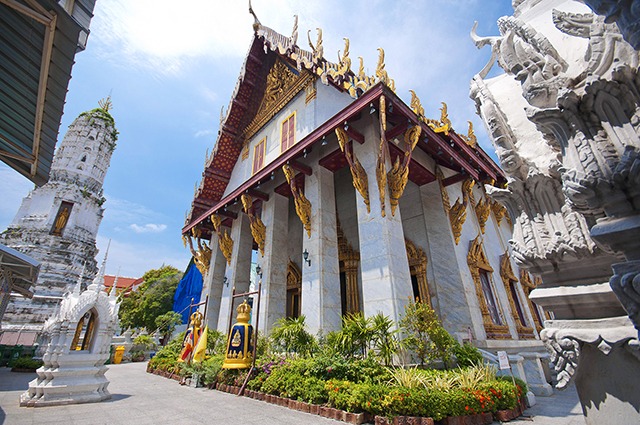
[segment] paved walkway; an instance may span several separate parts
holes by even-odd
[[[146,363],[130,363],[119,365],[110,365],[107,375],[110,381],[109,389],[113,397],[107,401],[99,403],[39,408],[21,408],[18,403],[19,395],[25,391],[35,374],[11,373],[8,368],[0,368],[0,424],[15,425],[38,424],[100,424],[119,425],[134,424],[138,425],[153,424],[241,424],[246,425],[293,424],[315,424],[334,425],[343,423],[246,398],[206,389],[181,386],[175,381],[145,373]],[[514,423],[532,423],[542,425],[585,425],[574,389],[548,398],[538,398],[538,404],[525,412],[525,417]]]

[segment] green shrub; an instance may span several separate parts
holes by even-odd
[[[8,365],[10,367],[13,369],[21,369],[32,370],[34,371],[43,365],[43,363],[41,360],[37,360],[29,357],[20,357],[10,361]]]
[[[208,385],[216,382],[218,373],[220,372],[224,359],[224,355],[217,355],[206,359],[201,363],[201,369],[200,371],[203,384]]]
[[[161,348],[149,362],[149,367],[153,369],[158,369],[168,371],[174,369],[177,364],[178,357],[182,349],[182,345],[185,334],[183,331],[168,343],[168,344]]]
[[[456,340],[444,329],[435,312],[428,304],[419,301],[417,302],[410,302],[405,308],[405,312],[400,322],[401,325],[404,329],[406,336],[403,341],[404,345],[415,353],[419,360],[421,365],[436,360],[441,360],[447,368],[450,364]]]
[[[466,367],[471,366],[482,363],[483,359],[482,355],[478,349],[474,346],[467,342],[461,345],[456,343],[453,348],[453,354],[455,355],[457,363],[459,367]]]

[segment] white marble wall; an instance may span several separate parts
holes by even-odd
[[[262,204],[262,219],[266,227],[265,256],[258,258],[258,262],[261,266],[263,275],[262,280],[262,287],[259,330],[266,334],[272,328],[276,321],[286,315],[286,278],[288,263],[288,252],[289,206],[289,199],[273,192],[268,201]]]
[[[473,282],[469,274],[466,284],[460,271],[468,269],[466,261],[461,261],[456,254],[455,245],[449,219],[444,210],[440,190],[437,181],[420,187],[421,202],[426,228],[428,243],[428,249],[426,253],[428,257],[428,277],[433,306],[438,311],[444,327],[451,333],[466,334],[470,326],[474,337],[482,339],[486,337]],[[472,310],[477,310],[477,315],[472,315]]]
[[[205,320],[210,329],[218,329],[218,324],[221,304],[221,300],[223,295],[224,280],[227,262],[219,247],[217,234],[213,233],[210,246],[212,253],[208,274],[203,279],[203,287],[200,301],[203,302],[208,295],[209,299],[206,308],[206,316]],[[200,311],[204,313],[204,305],[200,307]]]
[[[249,292],[251,265],[251,256],[253,240],[250,229],[250,223],[248,218],[244,213],[239,213],[237,219],[233,220],[233,223],[230,235],[234,242],[233,245],[231,263],[228,268],[227,274],[230,284],[223,288],[221,301],[219,310],[218,329],[226,333],[229,326],[231,303],[231,291],[234,286],[237,293]]]
[[[386,196],[387,216],[381,217],[381,207],[378,195],[378,185],[375,172],[380,136],[376,123],[372,122],[364,128],[365,144],[354,144],[354,151],[367,173],[371,202],[371,212],[367,214],[367,209],[361,196],[356,195],[359,241],[361,263],[363,298],[363,309],[365,316],[371,316],[380,312],[392,318],[400,318],[406,305],[412,297],[411,282],[402,226],[401,212],[398,208],[393,217],[391,213],[388,192]]]
[[[302,311],[306,318],[306,323],[310,332],[314,334],[320,331],[326,334],[331,331],[338,330],[341,326],[341,301],[336,223],[335,195],[333,173],[323,167],[316,164],[313,168],[313,174],[307,177],[305,183],[305,194],[312,205],[311,228],[311,236],[307,237],[306,231],[303,237],[303,249],[308,251],[311,264],[302,261]]]

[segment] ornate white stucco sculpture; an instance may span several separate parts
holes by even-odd
[[[542,284],[531,293],[531,299],[556,315],[554,320],[546,321],[542,336],[551,352],[558,376],[558,388],[564,388],[574,377],[588,423],[637,423],[640,419],[640,372],[638,332],[640,313],[640,165],[640,75],[638,71],[639,55],[622,37],[615,23],[609,23],[578,1],[527,0],[514,2],[514,15],[498,20],[501,36],[480,38],[472,31],[477,47],[491,45],[492,60],[472,81],[471,94],[494,142],[501,163],[511,179],[506,189],[488,189],[493,197],[505,203],[515,219],[512,249],[519,265],[542,277]],[[486,78],[495,59],[506,73],[495,78]]]
[[[65,295],[56,314],[45,322],[45,331],[50,337],[43,359],[44,365],[37,370],[38,377],[29,383],[29,389],[21,396],[20,405],[29,407],[73,404],[102,401],[111,397],[107,389],[109,382],[104,375],[107,369],[104,365],[110,354],[110,342],[117,326],[119,305],[114,288],[109,295],[104,290],[104,275],[106,259],[106,254],[102,266],[93,282],[81,293],[82,276],[72,292]]]

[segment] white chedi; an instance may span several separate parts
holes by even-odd
[[[20,405],[29,407],[73,404],[102,401],[112,397],[107,388],[109,382],[105,376],[107,369],[105,363],[109,357],[111,340],[117,327],[119,304],[117,300],[114,285],[109,295],[104,290],[106,255],[100,270],[86,290],[81,291],[81,278],[72,292],[66,293],[56,314],[47,320],[44,327],[49,339],[43,358],[44,365],[36,371],[38,377],[29,383],[29,389],[20,397]]]

